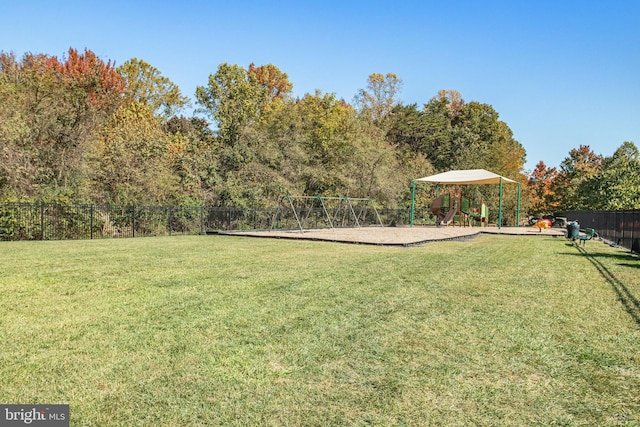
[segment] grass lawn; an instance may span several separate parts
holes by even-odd
[[[593,240],[580,250],[561,237],[483,235],[469,241],[432,243],[412,248],[401,248],[218,236],[171,237],[86,241],[0,242],[0,403],[70,404],[71,425],[120,426],[265,425],[269,426],[332,425],[449,425],[640,425],[640,259]]]

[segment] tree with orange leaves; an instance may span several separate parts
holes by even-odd
[[[558,206],[553,189],[554,180],[558,177],[558,173],[555,167],[548,168],[543,161],[539,161],[535,168],[531,173],[528,179],[528,184],[530,207],[530,212],[534,214],[550,214],[554,212]]]
[[[98,131],[106,119],[115,111],[122,101],[124,81],[116,72],[112,63],[103,61],[87,48],[81,55],[76,49],[69,49],[67,58],[61,60],[54,56],[28,53],[18,61],[13,54],[0,53],[0,79],[2,83],[0,103],[9,106],[0,113],[0,123],[0,133],[9,132],[11,137],[2,148],[13,155],[10,175],[0,192],[40,198],[75,197],[82,184],[84,159],[87,146],[93,143]]]
[[[76,49],[70,48],[66,60],[60,64],[59,70],[68,83],[83,89],[87,96],[90,103],[95,106],[101,108],[108,108],[112,113],[117,107],[120,99],[125,90],[125,79],[116,71],[115,64],[110,61],[105,62],[99,58],[95,53],[85,48],[84,53],[79,53]]]
[[[283,72],[275,66],[271,64],[264,65],[257,67],[251,62],[247,71],[248,75],[255,77],[258,83],[267,89],[269,100],[273,102],[276,98],[281,100],[291,93],[293,86],[289,81],[287,74]]]

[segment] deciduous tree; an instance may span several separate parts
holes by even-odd
[[[554,213],[557,208],[557,203],[553,189],[554,180],[558,177],[558,172],[555,167],[548,168],[543,161],[539,161],[535,168],[531,173],[528,179],[529,211],[533,214],[549,214]]]
[[[640,154],[638,148],[631,142],[626,141],[618,148],[611,157],[603,157],[602,162],[602,168],[594,175],[580,183],[577,191],[579,200],[584,200],[584,209],[598,209],[611,210],[640,209]]]
[[[178,87],[169,79],[161,74],[159,70],[142,60],[136,58],[132,58],[116,69],[125,78],[126,84],[125,96],[131,102],[145,103],[155,113],[167,119],[179,112],[190,103],[188,98],[183,96]]]
[[[109,114],[119,108],[121,96],[124,92],[125,86],[125,81],[115,68],[115,64],[110,59],[106,62],[98,57],[95,53],[88,49],[84,49],[84,53],[79,53],[75,48],[70,48],[66,58],[60,65],[60,71],[71,86],[78,87],[83,89],[91,104],[98,107],[102,110]]]
[[[121,102],[123,83],[110,61],[106,62],[87,49],[81,54],[74,49],[69,49],[67,58],[60,60],[54,56],[27,53],[18,62],[13,55],[2,54],[0,62],[2,66],[3,93],[13,113],[8,116],[2,127],[12,145],[2,151],[12,153],[8,160],[16,166],[16,171],[7,182],[24,197],[55,198],[58,193],[76,197],[85,175],[84,162],[84,151],[93,141],[100,127]]]
[[[595,153],[587,145],[580,145],[579,149],[573,149],[569,152],[569,156],[561,162],[558,176],[554,181],[553,190],[557,195],[560,209],[564,210],[587,209],[590,205],[589,197],[586,193],[577,191],[583,182],[597,175],[602,170],[602,156]]]
[[[171,168],[171,160],[169,148],[170,140],[162,130],[160,121],[152,112],[146,104],[132,103],[122,107],[113,116],[109,124],[102,130],[99,142],[92,150],[92,171],[93,185],[92,192],[97,199],[103,203],[111,203],[123,205],[136,204],[147,204],[154,205],[175,203],[178,187],[178,180]]]
[[[395,73],[388,73],[385,75],[378,73],[374,73],[369,76],[366,89],[360,89],[355,98],[355,103],[358,107],[360,112],[375,122],[381,121],[395,106],[400,104],[398,97],[402,87],[402,81]]]
[[[237,144],[244,129],[255,122],[264,104],[268,98],[268,89],[262,85],[255,74],[250,74],[240,66],[222,63],[215,74],[209,75],[208,86],[198,86],[196,90],[197,103],[202,106],[202,111],[209,115],[215,122],[218,128],[218,136],[225,145],[233,146]]]
[[[270,64],[256,67],[254,63],[250,63],[248,70],[248,75],[253,76],[257,82],[267,90],[268,97],[269,101],[282,100],[290,94],[293,88],[293,86],[289,80],[287,74],[283,72],[274,65]]]
[[[337,99],[334,94],[324,94],[317,89],[314,95],[308,94],[298,101],[298,107],[301,120],[301,131],[303,135],[303,146],[308,156],[307,172],[304,177],[305,189],[306,194],[335,196],[340,193],[340,189],[344,187],[343,163],[348,162],[353,148],[350,139],[353,129],[353,121],[355,117],[355,112],[351,106]]]
[[[168,140],[169,159],[174,174],[178,180],[179,189],[176,199],[179,203],[201,205],[218,205],[218,191],[223,181],[219,174],[218,156],[220,147],[218,142],[205,120],[194,117],[173,116],[168,120],[163,122],[162,130],[167,134]]]

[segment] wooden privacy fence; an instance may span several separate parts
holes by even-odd
[[[219,231],[244,230],[268,230],[272,225],[277,208],[192,207],[164,206],[70,205],[40,203],[1,203],[0,208],[0,240],[60,240],[116,238],[171,235],[188,235],[212,233]],[[409,210],[380,209],[380,215],[384,224],[408,224]]]

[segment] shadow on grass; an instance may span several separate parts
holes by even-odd
[[[640,261],[639,257],[630,252],[626,253],[604,253],[600,252],[598,253],[591,253],[590,256],[601,258],[616,259],[622,261],[626,261],[626,263],[618,265],[623,265],[633,267],[640,268]],[[584,246],[580,246],[581,250],[585,250],[587,248]],[[628,261],[639,261],[635,264]],[[571,243],[570,246],[574,246]]]
[[[590,256],[599,258],[616,259],[622,261],[616,265],[627,267],[640,269],[640,256],[632,252],[624,253],[604,253],[600,252],[598,253],[589,253]],[[568,247],[574,247],[578,244],[571,242],[565,244]],[[582,246],[581,253],[586,249],[586,246],[579,245]],[[573,252],[566,254],[574,254]]]
[[[635,296],[633,294],[626,285],[615,276],[598,258],[601,257],[617,257],[617,255],[597,254],[592,254],[588,252],[582,247],[576,246],[579,252],[587,258],[591,262],[606,281],[610,284],[617,295],[619,300],[627,312],[639,327],[640,325],[640,300]],[[622,265],[627,265],[633,267],[637,267],[637,264],[619,264]]]
[[[640,264],[623,263],[619,263],[618,265],[626,267],[636,268],[640,268]]]

